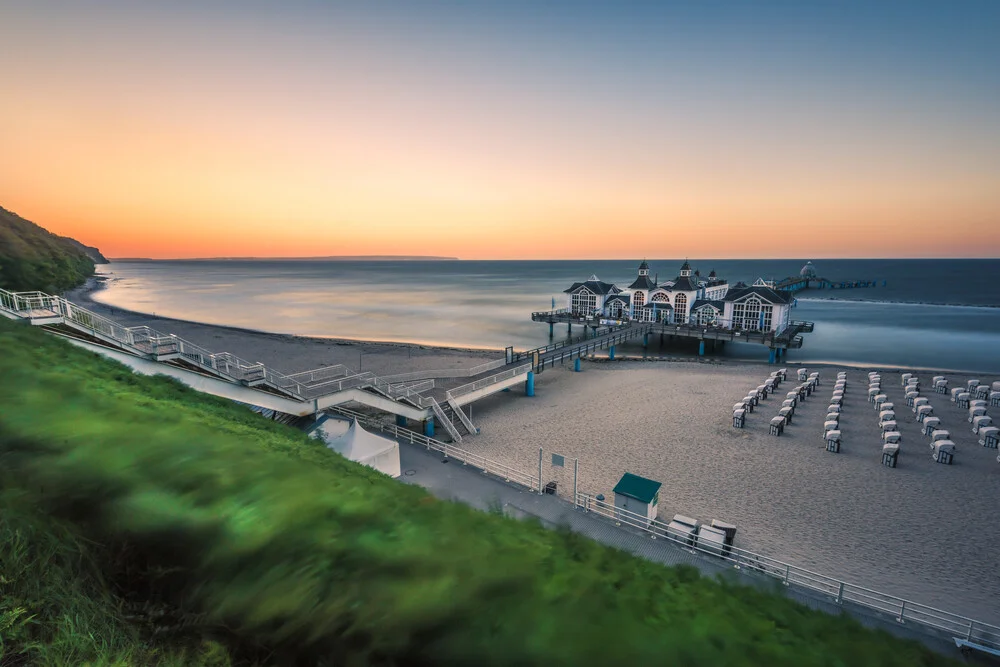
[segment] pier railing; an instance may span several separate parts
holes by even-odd
[[[648,534],[655,539],[665,539],[691,552],[709,556],[730,564],[735,568],[759,573],[780,581],[784,584],[798,586],[820,594],[838,604],[851,603],[889,617],[900,623],[910,623],[1000,651],[1000,627],[909,600],[887,594],[808,570],[774,558],[736,547],[702,543],[697,539],[668,530],[668,522],[658,519],[650,520],[644,516],[615,506],[584,493],[576,493],[575,505],[587,512],[594,512],[620,525],[624,524]]]
[[[531,369],[531,364],[525,364],[482,379],[452,389],[446,392],[446,399],[452,400],[486,387],[520,375],[528,373]]]

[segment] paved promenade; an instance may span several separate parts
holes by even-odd
[[[706,576],[714,577],[720,575],[731,581],[784,592],[788,597],[813,608],[833,614],[849,613],[865,626],[885,630],[897,636],[920,641],[932,649],[953,657],[959,657],[954,644],[947,636],[933,636],[899,623],[895,619],[849,603],[840,604],[817,593],[793,586],[783,586],[774,579],[745,569],[738,570],[708,556],[689,551],[663,539],[656,540],[638,530],[616,525],[606,518],[574,508],[570,503],[551,495],[541,495],[483,473],[477,469],[452,459],[444,461],[441,455],[401,441],[400,450],[402,481],[423,487],[438,498],[464,503],[484,511],[502,507],[505,514],[517,518],[535,518],[547,527],[567,526],[572,530],[607,545],[665,565],[689,565],[697,568]]]

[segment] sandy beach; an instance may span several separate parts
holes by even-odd
[[[995,563],[1000,517],[995,508],[1000,485],[997,450],[980,447],[963,410],[944,395],[930,394],[931,404],[958,446],[953,466],[933,462],[928,443],[905,400],[898,372],[885,371],[882,384],[896,408],[902,439],[898,468],[890,469],[880,465],[881,443],[876,411],[867,400],[867,370],[849,369],[841,427],[844,441],[839,455],[824,451],[823,426],[838,367],[819,368],[822,383],[817,393],[799,405],[782,438],[768,435],[768,420],[777,414],[789,383],[759,405],[742,431],[731,428],[731,406],[768,377],[769,366],[625,362],[584,363],[580,374],[568,367],[544,372],[536,382],[536,397],[528,398],[520,391],[497,395],[474,405],[473,419],[483,434],[462,441],[465,448],[526,471],[537,471],[539,446],[544,449],[544,479],[557,481],[561,492],[572,488],[572,459],[579,458],[579,490],[607,496],[625,471],[662,481],[659,514],[668,518],[677,513],[708,521],[715,518],[738,525],[737,544],[815,571],[993,623],[1000,622],[1000,570]],[[568,458],[565,469],[550,466],[552,452]],[[952,376],[952,385],[967,378]]]
[[[668,518],[677,513],[708,521],[715,518],[738,525],[737,545],[820,573],[1000,625],[1000,569],[996,565],[1000,517],[994,506],[1000,493],[1000,470],[996,450],[980,447],[963,410],[949,400],[951,396],[926,393],[932,375],[922,370],[923,392],[958,446],[953,466],[939,465],[931,460],[929,444],[905,401],[898,370],[885,370],[882,385],[896,408],[902,439],[898,468],[890,469],[880,465],[881,443],[876,412],[867,400],[867,368],[812,366],[822,374],[820,390],[799,406],[783,437],[768,435],[768,420],[777,413],[790,382],[750,413],[744,430],[731,428],[731,407],[766,378],[773,367],[764,364],[677,360],[662,362],[585,360],[582,373],[572,373],[572,364],[545,371],[536,378],[536,397],[527,398],[519,387],[472,405],[472,420],[482,433],[463,440],[461,447],[535,475],[541,446],[545,452],[543,479],[558,482],[560,495],[569,495],[573,480],[572,459],[579,458],[579,490],[611,498],[614,485],[625,471],[662,481],[659,516]],[[108,307],[89,298],[95,283],[66,296],[130,326],[142,324],[288,372],[341,363],[382,374],[436,368],[465,368],[499,356],[479,351],[287,336],[159,318]],[[837,370],[846,370],[849,382],[841,422],[843,445],[839,455],[825,452],[823,425]],[[552,468],[550,454],[566,456],[566,468]],[[954,387],[968,376],[946,374]],[[641,354],[641,349],[622,348],[619,355]],[[800,364],[787,362],[790,381]],[[987,383],[1000,377],[980,376]]]

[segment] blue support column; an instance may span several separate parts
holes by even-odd
[[[425,436],[432,438],[435,432],[434,423],[434,417],[430,417],[425,420],[424,427],[424,432]]]
[[[402,427],[406,427],[407,425],[407,420],[405,416],[401,415],[396,415],[396,425]]]
[[[576,372],[580,372],[581,370],[581,361],[579,357],[577,357],[574,361],[574,371]]]
[[[532,398],[535,394],[534,387],[534,372],[528,371],[525,383],[525,395]]]
[[[772,364],[776,363],[776,349],[774,348],[770,348],[769,355],[769,363]]]
[[[609,358],[610,360],[614,360],[615,356],[615,347],[613,344],[609,349]]]
[[[699,356],[704,356],[705,352],[705,344],[704,340],[700,340],[699,343]]]
[[[571,335],[572,331],[572,324],[573,323],[569,322],[567,324],[567,334],[570,335]]]
[[[643,347],[646,348],[648,347],[648,333],[647,333],[643,335]]]
[[[549,336],[551,339],[554,335],[554,322],[549,322],[550,326]]]

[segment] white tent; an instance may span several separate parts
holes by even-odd
[[[401,475],[399,448],[397,442],[366,431],[355,419],[348,421],[324,415],[308,430],[309,436],[323,441],[327,446],[350,460],[366,465],[395,478]]]

